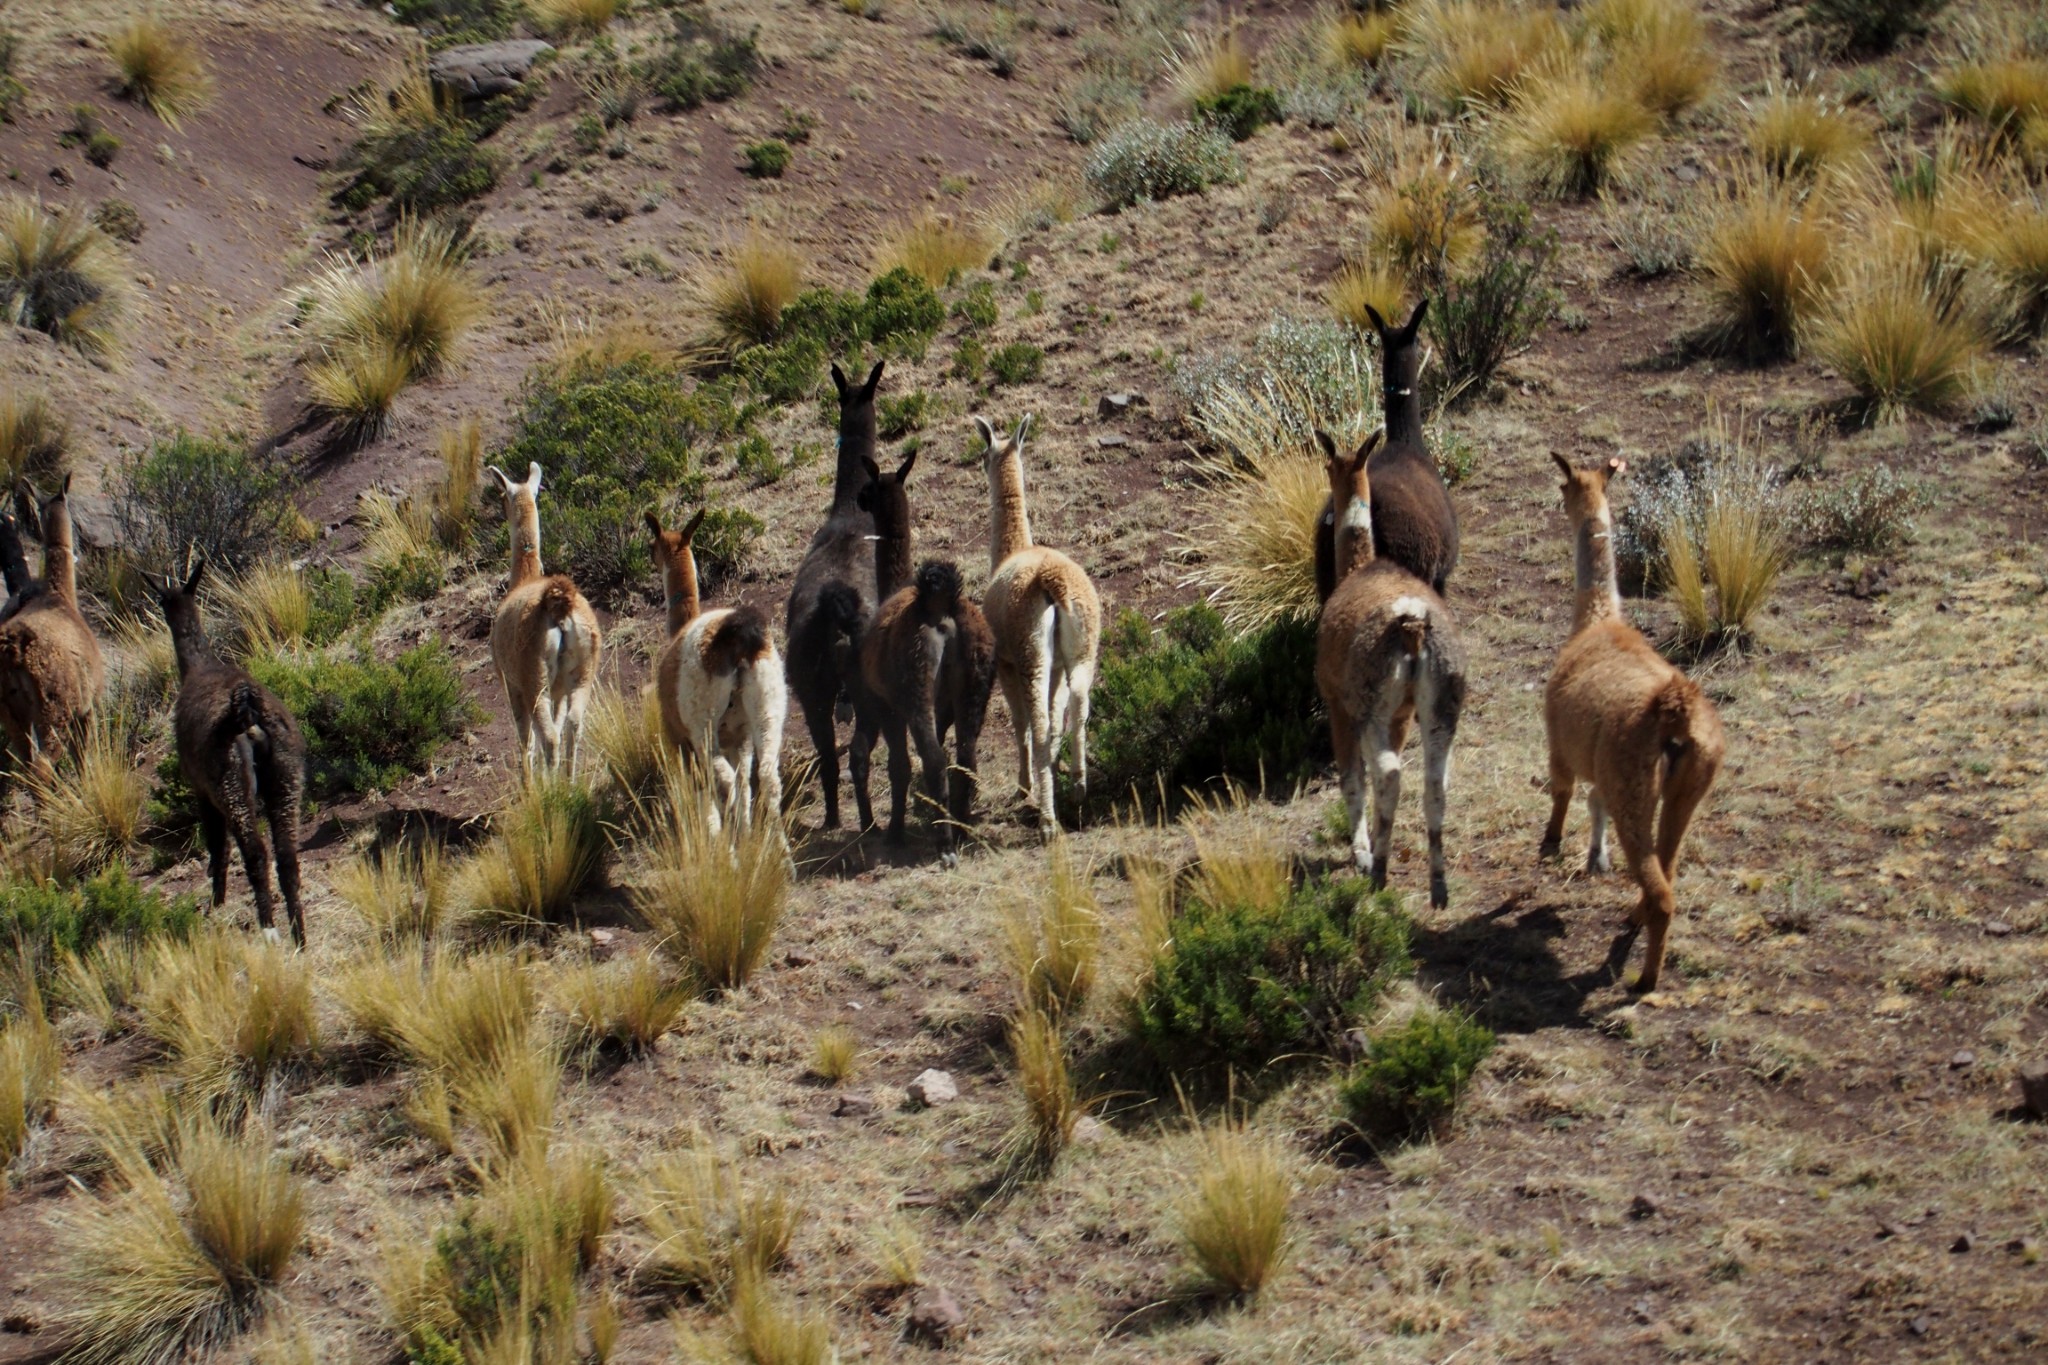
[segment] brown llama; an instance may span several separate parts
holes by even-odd
[[[278,887],[284,896],[293,940],[303,948],[305,938],[298,859],[299,820],[304,784],[306,745],[296,720],[282,702],[242,668],[219,659],[207,641],[197,595],[206,564],[202,558],[181,587],[172,578],[147,577],[170,626],[180,679],[172,723],[180,772],[198,797],[200,822],[207,847],[214,909],[225,904],[228,870],[225,844],[231,834],[241,855],[262,929],[274,935],[274,904],[271,877],[273,847]]]
[[[1369,472],[1375,558],[1391,560],[1430,585],[1441,597],[1459,555],[1459,530],[1454,506],[1424,438],[1419,383],[1422,360],[1418,332],[1428,306],[1425,298],[1402,327],[1391,329],[1375,310],[1366,308],[1381,341],[1385,443],[1372,457]],[[1319,519],[1315,548],[1315,569],[1319,599],[1326,601],[1338,583],[1336,541],[1342,509],[1333,502]]]
[[[44,548],[44,572],[41,581],[23,586],[0,630],[0,724],[12,753],[25,766],[48,768],[57,753],[73,745],[89,723],[103,682],[103,659],[97,639],[82,614],[77,594],[73,529],[68,511],[68,475],[58,493],[40,500],[24,482],[22,494],[40,503],[39,517]]]
[[[1467,688],[1465,652],[1458,629],[1442,599],[1428,583],[1396,561],[1375,557],[1369,459],[1380,435],[1376,431],[1351,457],[1340,455],[1329,435],[1319,431],[1339,520],[1336,537],[1338,585],[1323,608],[1318,630],[1316,680],[1330,718],[1334,751],[1352,830],[1352,861],[1377,890],[1385,885],[1402,769],[1401,752],[1411,720],[1419,726],[1425,763],[1423,804],[1430,852],[1430,902],[1438,910],[1448,905],[1443,832],[1450,757]],[[1366,819],[1367,764],[1371,766],[1371,825]]]
[[[545,773],[565,771],[572,780],[576,774],[578,736],[601,658],[602,636],[594,611],[567,575],[542,572],[537,501],[543,475],[540,465],[531,463],[526,481],[516,484],[494,465],[487,469],[499,486],[511,534],[512,566],[508,592],[498,608],[491,634],[491,654],[507,696],[517,735],[522,776],[532,775],[536,754]]]
[[[868,540],[874,529],[871,515],[859,506],[858,497],[867,480],[863,460],[872,459],[877,443],[875,396],[884,365],[878,361],[863,384],[851,384],[836,363],[831,369],[840,404],[837,464],[831,508],[797,568],[786,606],[785,649],[787,685],[802,709],[816,755],[824,799],[823,827],[834,830],[840,824],[838,751],[835,724],[840,709],[850,707],[858,684],[857,643],[878,601]]]
[[[890,843],[903,843],[914,741],[943,863],[954,864],[957,834],[970,820],[977,789],[977,747],[996,673],[995,644],[986,618],[963,590],[958,566],[946,561],[926,561],[911,579],[912,522],[905,484],[917,457],[912,452],[893,475],[887,475],[870,459],[864,462],[869,481],[860,494],[860,506],[872,514],[877,587],[885,596],[861,642],[857,723],[848,756],[861,828],[874,824],[868,786],[870,757],[878,732],[887,743],[891,789]],[[943,746],[949,729],[953,732],[955,752],[950,764]]]
[[[1019,757],[1019,787],[1047,830],[1057,828],[1053,785],[1054,746],[1064,733],[1078,801],[1085,805],[1088,784],[1086,734],[1101,631],[1101,607],[1097,591],[1083,568],[1064,553],[1033,543],[1026,504],[1022,461],[1023,443],[1033,419],[1027,412],[1007,438],[1000,435],[983,417],[973,419],[985,445],[984,460],[991,498],[991,580],[984,596],[984,609],[995,638],[998,678],[1012,719]]]
[[[1541,845],[1541,856],[1558,857],[1566,814],[1578,781],[1587,781],[1591,836],[1586,868],[1595,873],[1610,870],[1606,827],[1611,816],[1627,867],[1642,892],[1610,959],[1617,970],[1623,965],[1640,929],[1649,931],[1638,992],[1656,989],[1675,908],[1674,889],[1680,847],[1696,810],[1715,782],[1726,744],[1716,709],[1697,685],[1670,663],[1623,616],[1616,578],[1607,484],[1627,468],[1619,458],[1582,470],[1555,453],[1551,456],[1562,472],[1565,510],[1574,528],[1576,602],[1572,633],[1560,651],[1544,693],[1552,811]]]
[[[718,810],[737,797],[737,817],[743,827],[753,818],[756,807],[770,820],[779,815],[781,799],[780,753],[787,708],[783,660],[772,642],[767,618],[753,606],[702,611],[692,540],[706,513],[700,509],[680,532],[665,532],[653,510],[645,514],[664,579],[668,641],[658,659],[656,688],[664,740],[688,759],[703,762],[715,778],[717,800],[711,816],[713,829],[719,828]]]

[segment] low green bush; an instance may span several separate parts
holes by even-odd
[[[1367,1040],[1367,1056],[1340,1085],[1339,1100],[1346,1119],[1372,1140],[1411,1141],[1436,1132],[1451,1118],[1474,1072],[1496,1044],[1493,1033],[1461,1012],[1430,1007],[1417,1012],[1402,1024],[1373,1032]]]
[[[58,141],[61,146],[80,148],[88,162],[103,169],[111,166],[123,145],[121,140],[99,123],[97,110],[89,104],[81,104],[74,107],[72,125],[59,135]]]
[[[198,437],[182,431],[124,459],[113,472],[112,495],[121,548],[137,562],[157,572],[181,570],[189,552],[201,552],[216,569],[238,570],[254,562],[285,538],[299,518],[291,496],[295,482],[289,465],[282,459],[257,453],[238,439]]]
[[[1864,52],[1889,52],[1901,39],[1926,33],[1932,20],[1947,7],[1949,0],[1807,0],[1804,9],[1808,22],[1839,38],[1852,50]]]
[[[1137,117],[1097,142],[1084,169],[1087,185],[1110,211],[1180,195],[1202,193],[1213,184],[1234,183],[1243,177],[1243,164],[1228,135],[1205,123],[1160,123]]]
[[[672,10],[670,31],[661,49],[640,64],[637,73],[642,83],[673,110],[692,110],[706,103],[732,100],[745,92],[762,65],[757,43],[758,27],[742,36],[727,30],[712,17],[703,0],[681,0]]]
[[[392,0],[392,11],[399,21],[419,29],[428,36],[434,47],[504,38],[510,35],[523,10],[519,0]]]
[[[132,879],[123,865],[116,863],[90,879],[67,886],[10,879],[0,883],[0,954],[9,954],[42,988],[47,986],[64,952],[83,956],[104,940],[119,939],[134,943],[160,938],[186,938],[200,922],[200,913],[191,895],[168,898]],[[23,972],[0,972],[0,989],[10,994],[25,984]]]
[[[990,372],[997,384],[1014,385],[1038,379],[1043,369],[1044,351],[1039,347],[1030,343],[1016,342],[1003,346],[990,355],[988,362]]]
[[[1240,83],[1224,91],[1198,99],[1194,105],[1197,117],[1224,131],[1236,142],[1247,141],[1260,127],[1281,122],[1282,114],[1278,93],[1272,89]]]
[[[985,279],[971,284],[961,296],[954,301],[949,311],[952,317],[961,319],[968,330],[984,331],[993,327],[1000,316],[993,283]]]
[[[1508,357],[1526,345],[1549,318],[1558,296],[1545,279],[1557,250],[1556,233],[1536,227],[1527,205],[1489,197],[1481,206],[1487,240],[1475,264],[1445,280],[1432,298],[1426,325],[1444,362],[1442,385],[1452,395],[1478,396]]]
[[[651,556],[641,516],[646,507],[698,500],[704,483],[700,454],[716,443],[742,434],[750,415],[734,402],[730,381],[693,383],[680,369],[645,353],[622,357],[584,356],[564,366],[544,365],[530,375],[523,389],[519,426],[503,453],[503,466],[520,471],[537,461],[545,472],[542,515],[551,567],[570,574],[586,593],[610,597],[625,589],[646,588],[652,572]],[[699,559],[709,557],[700,538]]]
[[[1091,693],[1090,756],[1092,798],[1100,802],[1154,798],[1163,788],[1168,801],[1177,800],[1183,789],[1210,787],[1224,780],[1283,787],[1310,771],[1319,758],[1327,728],[1321,718],[1314,681],[1315,621],[1288,619],[1243,636],[1233,635],[1214,606],[1200,602],[1171,612],[1156,631],[1140,614],[1126,609],[1106,633],[1097,681]]]
[[[262,656],[249,660],[251,675],[277,695],[299,720],[308,741],[308,788],[316,797],[388,789],[406,776],[425,771],[440,748],[483,718],[483,711],[467,696],[456,661],[443,643],[433,641],[409,649],[387,664],[359,653],[339,658],[324,653]]]
[[[796,334],[772,343],[754,346],[740,352],[734,359],[734,371],[753,393],[773,404],[798,403],[817,392],[828,360],[827,346],[816,337],[808,334]]]
[[[100,202],[93,210],[93,221],[107,236],[131,245],[141,242],[145,232],[145,226],[138,211],[127,200],[109,199]]]
[[[786,346],[800,339],[815,343],[822,357],[853,357],[869,346],[884,355],[921,359],[932,337],[945,322],[946,308],[928,282],[906,268],[898,267],[872,280],[863,294],[844,293],[824,287],[807,290],[784,309],[779,327]]]
[[[474,119],[438,107],[431,117],[375,123],[341,158],[339,168],[352,176],[335,195],[338,205],[357,212],[384,198],[397,210],[423,214],[468,202],[493,190],[503,167],[499,155],[480,141],[510,114],[514,102],[510,96],[489,101]]]
[[[1896,549],[1910,540],[1915,530],[1913,517],[1931,501],[1928,489],[1922,482],[1886,466],[1876,466],[1835,482],[1802,486],[1791,498],[1791,520],[1796,537],[1809,550],[1880,553]]]
[[[1390,985],[1410,971],[1409,925],[1393,893],[1371,893],[1361,878],[1309,882],[1274,907],[1209,903],[1196,894],[1176,909],[1166,946],[1155,959],[1147,982],[1127,1004],[1127,1023],[1133,1038],[1160,1062],[1176,1072],[1224,1066],[1248,1073],[1288,1058],[1332,1051],[1350,1028],[1369,1015]]]
[[[924,428],[930,397],[924,390],[915,390],[906,394],[880,397],[877,406],[878,433],[883,439],[896,440]]]
[[[754,178],[780,178],[789,165],[792,153],[788,145],[779,140],[769,139],[746,146],[742,152],[745,173]]]
[[[15,110],[27,93],[26,88],[15,74],[21,47],[19,36],[11,30],[0,30],[0,123],[12,123]]]

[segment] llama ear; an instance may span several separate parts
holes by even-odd
[[[1317,441],[1328,459],[1333,460],[1337,459],[1337,450],[1334,440],[1327,431],[1317,427],[1314,434]]]
[[[694,537],[704,520],[708,511],[707,507],[698,510],[685,526],[680,534],[681,541],[686,546],[693,543]]]
[[[644,521],[650,532],[658,541],[663,533],[659,517],[653,509],[647,509],[644,513]]]
[[[912,450],[905,458],[896,472],[894,477],[899,486],[906,483],[917,457],[917,450]]]
[[[1382,443],[1386,429],[1382,426],[1374,430],[1357,449],[1353,457],[1353,465],[1362,465]]]
[[[202,553],[195,561],[183,589],[185,595],[190,596],[196,593],[204,575],[207,565],[206,559]]]
[[[1620,457],[1611,457],[1607,462],[1607,481],[1624,474],[1628,466],[1626,460]]]
[[[972,420],[987,448],[993,449],[997,442],[997,435],[991,424],[983,416],[975,415]]]
[[[530,462],[525,487],[529,493],[536,496],[541,491],[542,483],[542,468],[538,462]]]
[[[878,483],[882,481],[883,477],[882,471],[876,461],[870,456],[863,454],[861,458],[869,483]]]
[[[849,387],[844,373],[836,362],[830,366],[830,373],[836,388],[843,402]]]
[[[510,496],[514,486],[509,477],[495,465],[486,466],[486,473],[493,477],[498,485],[502,496]]]
[[[1013,444],[1021,447],[1025,440],[1027,434],[1035,419],[1034,414],[1027,411],[1021,417],[1011,437]]]
[[[72,473],[68,471],[65,474],[57,492],[56,497],[68,497],[68,494],[72,479]]]
[[[1383,335],[1388,331],[1387,324],[1371,303],[1364,304],[1366,313],[1377,331]]]
[[[1427,311],[1429,301],[1426,295],[1417,304],[1407,321],[1401,329],[1400,338],[1403,342],[1412,342]]]
[[[871,400],[875,394],[884,371],[885,362],[877,361],[873,367],[862,389],[863,398]]]
[[[1566,457],[1552,450],[1550,457],[1560,470],[1566,479],[1570,480],[1575,472],[1573,467]]]

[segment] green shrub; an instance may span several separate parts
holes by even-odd
[[[387,664],[367,657],[333,658],[322,654],[260,656],[249,661],[255,679],[275,692],[299,720],[308,742],[309,789],[316,795],[388,789],[409,774],[425,771],[438,750],[484,716],[464,691],[459,669],[444,643],[435,640],[409,649]]]
[[[997,324],[999,313],[993,282],[982,280],[971,285],[951,306],[950,315],[963,321],[969,330],[987,330]]]
[[[103,169],[111,166],[123,145],[120,139],[102,126],[98,120],[97,110],[89,104],[81,104],[74,107],[72,125],[58,136],[59,145],[80,148],[88,162]]]
[[[812,335],[793,335],[773,343],[754,346],[740,352],[734,359],[734,371],[751,391],[776,404],[799,402],[817,392],[828,358],[825,344]]]
[[[510,116],[513,97],[501,97],[488,102],[475,120],[438,105],[416,117],[394,118],[375,123],[344,154],[339,164],[352,177],[335,196],[341,207],[359,211],[386,197],[394,209],[424,214],[479,198],[495,187],[502,167],[497,153],[479,143],[492,126]]]
[[[878,432],[883,439],[895,440],[924,428],[930,396],[922,389],[898,396],[886,396],[879,399],[877,406]]]
[[[10,30],[0,30],[0,123],[12,123],[15,108],[26,95],[26,88],[15,75],[21,47],[19,36]]]
[[[1241,83],[1219,93],[1198,98],[1194,106],[1197,117],[1225,131],[1235,143],[1247,140],[1261,127],[1282,121],[1279,97],[1275,90]]]
[[[800,356],[791,351],[791,361],[816,353],[820,367],[827,357],[851,357],[870,346],[883,354],[922,359],[929,342],[945,321],[946,309],[931,285],[912,272],[899,266],[871,281],[863,295],[848,294],[822,287],[806,291],[784,309],[779,327],[785,340],[778,345],[788,348],[800,341],[812,344]]]
[[[1151,799],[1162,787],[1170,802],[1185,788],[1201,788],[1224,780],[1283,787],[1312,769],[1325,734],[1314,682],[1315,620],[1287,619],[1243,636],[1232,635],[1214,606],[1198,603],[1173,611],[1156,631],[1137,612],[1126,610],[1106,634],[1098,678],[1091,695],[1091,790],[1097,800]]]
[[[1179,122],[1164,124],[1138,117],[1097,142],[1085,168],[1085,180],[1107,210],[1116,211],[1143,202],[1202,192],[1213,184],[1233,183],[1242,178],[1244,167],[1227,134],[1205,124]]]
[[[972,335],[962,337],[955,349],[950,368],[950,374],[969,383],[978,383],[986,368],[988,359],[987,348],[981,339]]]
[[[1390,985],[1410,970],[1408,923],[1393,893],[1372,894],[1361,878],[1309,882],[1274,907],[1210,903],[1196,894],[1179,907],[1147,981],[1128,1003],[1128,1024],[1135,1040],[1174,1071],[1222,1066],[1249,1072],[1293,1056],[1333,1050],[1348,1029],[1370,1013]]]
[[[702,0],[683,0],[673,8],[671,30],[662,49],[641,64],[638,73],[645,86],[675,110],[692,110],[705,103],[732,100],[746,91],[761,65],[757,43],[758,28],[740,37],[714,21]]]
[[[428,34],[436,47],[503,38],[510,35],[523,7],[517,0],[392,0],[396,19]]]
[[[257,454],[238,440],[196,437],[182,431],[126,458],[113,474],[112,491],[120,545],[139,563],[161,572],[179,568],[191,551],[202,552],[216,569],[238,570],[256,561],[283,538],[299,518],[291,498],[294,480],[289,466],[283,459]]]
[[[11,995],[31,975],[40,989],[48,986],[59,961],[66,952],[83,957],[105,940],[118,939],[135,945],[157,938],[186,939],[201,920],[194,898],[188,895],[169,899],[133,880],[123,865],[116,863],[88,880],[68,886],[12,880],[0,884],[0,948],[27,973],[0,972],[0,987]]]
[[[1044,357],[1043,349],[1029,343],[1017,342],[1002,346],[989,357],[989,370],[999,384],[1014,385],[1037,379],[1041,374]]]
[[[541,511],[552,567],[571,574],[586,593],[608,595],[645,585],[653,567],[641,515],[647,506],[698,499],[704,486],[699,452],[741,431],[747,415],[734,405],[727,383],[692,384],[681,371],[651,355],[583,356],[562,367],[546,365],[530,375],[523,390],[519,427],[504,452],[503,465],[519,470],[536,461],[544,468],[547,491]]]
[[[1557,249],[1555,233],[1537,230],[1527,205],[1489,198],[1481,208],[1488,235],[1478,260],[1469,270],[1452,275],[1432,299],[1426,323],[1443,357],[1445,390],[1453,395],[1481,393],[1503,362],[1532,339],[1549,317],[1557,296],[1544,280]]]
[[[744,169],[746,174],[754,178],[781,178],[791,159],[791,151],[788,145],[779,140],[770,139],[746,146],[742,153],[745,163]]]
[[[1400,1025],[1376,1031],[1369,1036],[1367,1056],[1343,1082],[1338,1093],[1345,1117],[1369,1138],[1407,1142],[1440,1130],[1450,1119],[1474,1072],[1496,1044],[1493,1033],[1461,1012],[1430,1007],[1419,1011]]]
[[[1853,51],[1882,52],[1891,50],[1902,38],[1924,34],[1933,18],[1946,8],[1949,0],[1807,0],[1804,13],[1810,23],[1842,39]]]
[[[1911,539],[1914,532],[1913,516],[1930,502],[1926,485],[1887,466],[1876,466],[1833,484],[1807,487],[1793,497],[1790,516],[1796,537],[1808,550],[1878,553],[1894,550]]]

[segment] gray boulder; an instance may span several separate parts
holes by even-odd
[[[455,93],[465,99],[481,99],[514,91],[523,83],[539,55],[555,50],[551,44],[537,39],[516,39],[479,44],[461,45],[440,50],[429,59],[428,77],[435,87]]]

